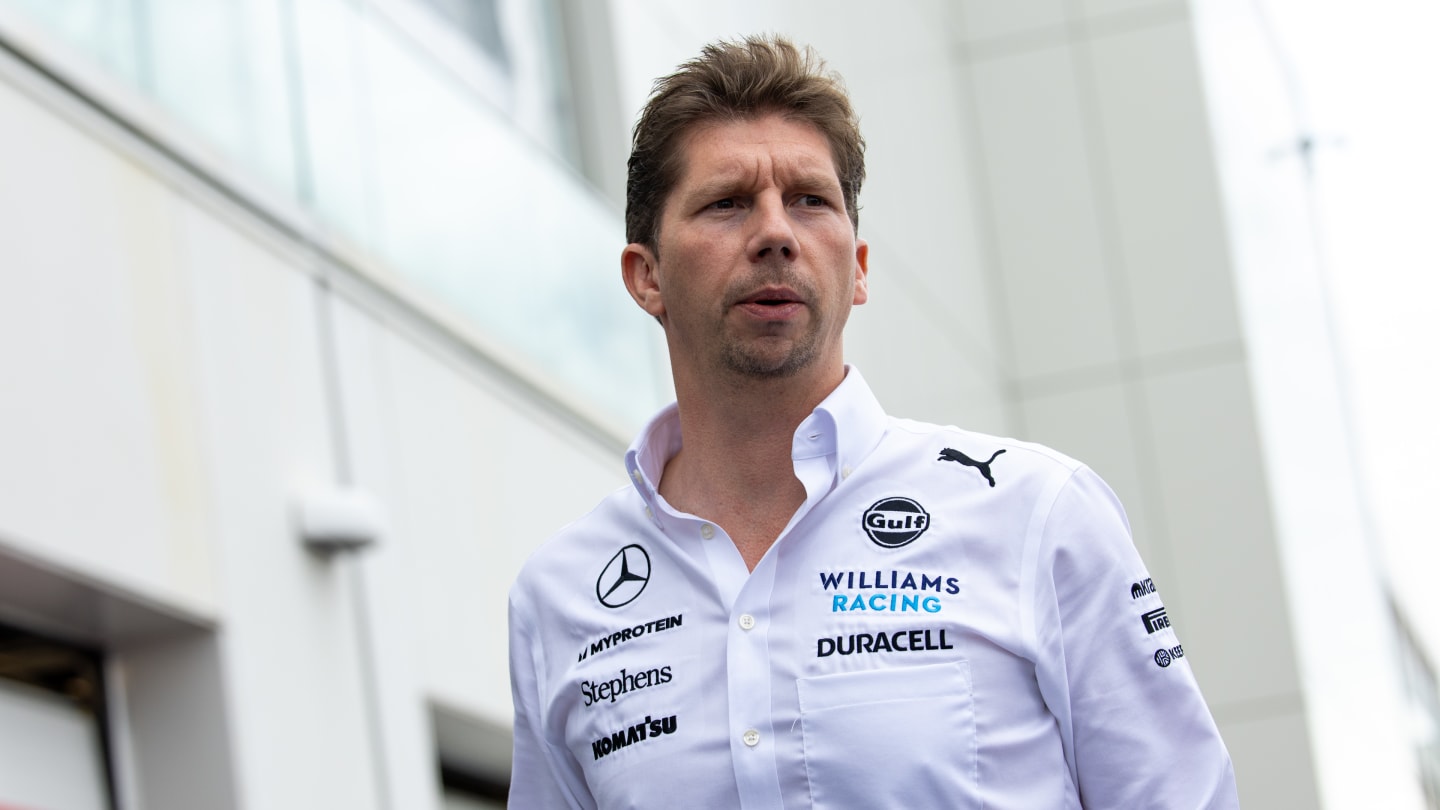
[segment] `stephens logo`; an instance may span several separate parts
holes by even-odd
[[[622,695],[654,686],[671,683],[673,670],[669,664],[661,667],[630,673],[625,669],[621,669],[618,676],[605,680],[596,681],[582,680],[580,686],[584,707],[603,701],[615,702]]]
[[[595,761],[620,749],[668,734],[674,734],[677,729],[677,715],[657,719],[647,715],[643,721],[600,738],[592,742],[592,752]]]
[[[877,502],[864,513],[862,523],[864,529],[873,542],[884,548],[897,548],[907,545],[919,537],[929,526],[929,516],[918,502],[905,497],[890,497]]]
[[[609,608],[618,608],[630,603],[645,589],[650,577],[650,558],[644,548],[637,544],[631,544],[622,548],[611,559],[596,581],[596,594],[601,604]]]
[[[1184,657],[1183,645],[1177,645],[1168,649],[1163,648],[1156,651],[1154,655],[1154,660],[1157,665],[1162,668],[1166,668],[1172,664],[1174,660]]]

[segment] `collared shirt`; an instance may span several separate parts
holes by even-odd
[[[651,420],[626,456],[631,483],[541,547],[527,563],[510,595],[510,651],[515,720],[512,808],[1075,808],[1237,808],[1232,766],[1154,585],[1130,540],[1127,522],[1115,496],[1089,468],[1042,446],[886,416],[853,366],[842,383],[794,432],[791,458],[807,499],[752,572],[722,527],[671,508],[656,490],[665,463],[681,446],[678,412],[673,404]]]

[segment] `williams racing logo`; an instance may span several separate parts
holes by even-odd
[[[850,571],[821,571],[819,577],[822,591],[827,593],[832,613],[865,611],[898,613],[913,612],[937,613],[943,610],[942,597],[960,594],[959,577],[899,570]]]
[[[637,544],[623,546],[609,561],[596,581],[596,594],[601,604],[609,608],[619,608],[635,600],[647,586],[651,572],[650,558],[644,548]]]
[[[865,512],[862,518],[862,526],[872,541],[883,548],[898,548],[913,542],[928,528],[930,516],[918,502],[905,497],[890,497],[878,501]]]

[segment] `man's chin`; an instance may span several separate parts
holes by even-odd
[[[810,367],[815,360],[815,353],[812,347],[801,346],[789,347],[784,350],[766,351],[751,347],[733,347],[728,347],[722,358],[723,367],[738,377],[760,380],[786,379],[795,376]]]

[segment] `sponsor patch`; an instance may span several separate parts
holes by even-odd
[[[613,703],[622,696],[653,687],[670,683],[673,678],[671,665],[666,665],[661,667],[632,671],[622,668],[617,675],[607,679],[593,680],[582,680],[580,686],[582,705],[588,707],[596,703],[605,702]]]
[[[886,633],[858,633],[817,639],[817,659],[836,655],[844,656],[883,653],[906,653],[953,649],[953,644],[948,642],[945,629],[922,628],[902,630]]]
[[[632,602],[644,591],[650,579],[651,567],[648,552],[639,544],[631,544],[623,547],[611,558],[596,580],[596,594],[601,604],[609,608],[619,608]]]
[[[852,570],[819,572],[820,585],[832,613],[852,612],[937,613],[944,609],[943,596],[953,596],[960,593],[959,577],[893,569],[889,570]]]
[[[1183,645],[1175,645],[1174,647],[1157,649],[1153,657],[1155,662],[1160,668],[1165,668],[1171,665],[1174,661],[1184,657]]]
[[[683,613],[624,628],[592,640],[589,644],[582,646],[576,663],[584,661],[587,657],[607,651],[623,643],[645,635],[681,627],[683,623]]]
[[[898,548],[913,542],[929,527],[930,516],[918,502],[909,498],[896,496],[883,499],[871,506],[862,516],[862,526],[872,541],[883,548]]]
[[[1162,606],[1141,615],[1142,622],[1148,634],[1152,634],[1171,626],[1164,606]]]
[[[991,466],[999,455],[1004,454],[1007,450],[1001,449],[996,451],[987,460],[982,462],[972,458],[960,451],[949,448],[942,448],[936,461],[949,461],[975,468],[993,489],[996,485],[996,481],[992,473]]]
[[[623,748],[643,743],[665,735],[674,734],[678,726],[677,714],[657,719],[648,715],[643,720],[602,737],[592,742],[592,751],[594,760],[598,760]]]

